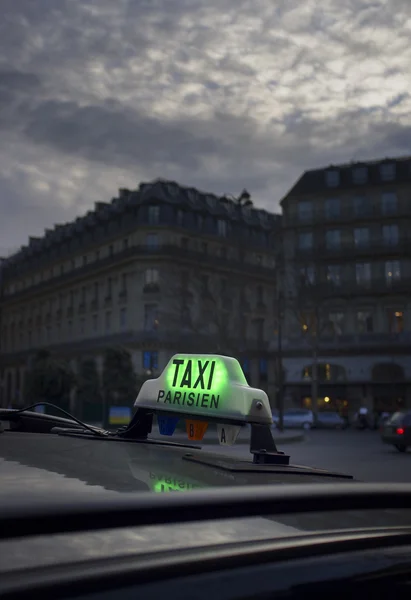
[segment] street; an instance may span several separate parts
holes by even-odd
[[[298,443],[292,443],[279,446],[279,450],[285,451],[291,457],[290,461],[294,464],[306,465],[350,474],[359,480],[371,482],[411,482],[411,449],[406,453],[399,453],[394,447],[382,443],[379,433],[374,431],[359,431],[353,430],[337,431],[315,430],[306,433],[305,441]],[[210,446],[206,449],[211,451],[235,453],[239,456],[249,456],[248,448],[244,444],[231,447]]]

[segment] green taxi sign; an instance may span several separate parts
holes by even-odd
[[[223,423],[241,423],[272,424],[272,415],[267,395],[263,390],[251,388],[248,384],[238,361],[230,357],[215,355],[178,354],[172,357],[163,372],[158,378],[147,380],[142,386],[135,403],[134,407],[150,409],[156,412],[183,417],[189,417]]]

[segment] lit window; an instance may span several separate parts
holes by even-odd
[[[385,276],[387,285],[392,285],[395,281],[399,281],[401,279],[400,266],[400,261],[387,261],[385,264]]]
[[[387,312],[389,331],[391,333],[400,333],[404,331],[404,313],[402,310],[398,310],[388,309]]]

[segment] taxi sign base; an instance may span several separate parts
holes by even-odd
[[[290,456],[278,451],[270,427],[266,425],[260,425],[252,424],[251,427],[250,451],[253,455],[253,464],[275,464],[288,465],[290,460]]]

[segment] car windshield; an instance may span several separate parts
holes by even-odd
[[[3,0],[0,5],[0,498],[8,488],[28,502],[24,481],[45,492],[75,493],[182,492],[218,487],[320,483],[327,477],[385,483],[410,481],[411,430],[402,417],[411,409],[410,207],[411,189],[410,113],[411,109],[411,2],[402,1],[212,0]]]

